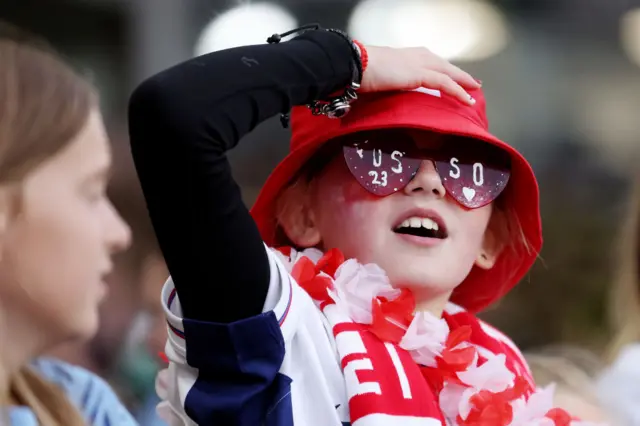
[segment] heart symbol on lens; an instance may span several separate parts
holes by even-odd
[[[467,201],[471,201],[474,197],[476,192],[474,189],[466,187],[463,187],[462,192],[463,190],[463,194],[467,200]]]

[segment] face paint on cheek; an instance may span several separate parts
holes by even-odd
[[[356,258],[361,259],[369,248],[371,248],[371,240],[376,235],[375,228],[371,222],[371,212],[369,208],[369,204],[360,200],[355,200],[334,205],[334,207],[326,218],[323,239],[328,246],[339,249],[349,258]]]
[[[333,217],[336,221],[345,222],[350,222],[355,219],[359,219],[366,216],[366,199],[371,195],[361,189],[360,185],[343,185],[329,189],[326,194],[328,200],[325,204],[328,211],[328,216]]]
[[[316,182],[318,185],[318,192],[323,199],[329,200],[330,204],[334,202],[341,203],[349,203],[367,200],[372,200],[377,198],[361,186],[351,173],[344,162],[341,158],[337,158],[328,168],[321,178]]]
[[[338,248],[350,256],[357,256],[359,252],[359,244],[353,242],[367,240],[372,229],[372,215],[375,204],[382,199],[372,194],[362,187],[352,175],[341,157],[339,157],[327,167],[324,172],[315,182],[315,194],[319,225],[324,242],[329,246]]]
[[[320,225],[323,236],[330,244],[346,244],[352,238],[361,238],[362,229],[366,229],[366,222],[368,217],[370,202],[377,198],[366,191],[351,178],[352,182],[342,181],[337,184],[325,181],[326,186],[320,186],[319,191]],[[346,247],[337,247],[344,251]]]

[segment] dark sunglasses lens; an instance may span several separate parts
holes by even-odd
[[[402,189],[409,183],[420,167],[421,159],[409,157],[412,146],[411,140],[394,142],[389,140],[380,141],[370,138],[357,141],[343,147],[345,161],[351,173],[364,188],[373,194],[379,196],[386,196]]]
[[[485,206],[495,200],[505,188],[510,178],[510,172],[508,168],[504,166],[499,166],[476,161],[474,162],[462,160],[456,157],[452,157],[447,161],[437,161],[436,166],[442,182],[448,194],[464,206],[468,208],[477,208]]]

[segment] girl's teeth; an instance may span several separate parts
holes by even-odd
[[[427,229],[431,229],[437,231],[439,230],[439,227],[437,223],[431,219],[427,218],[423,218],[425,219],[422,219],[422,227],[426,228]]]
[[[402,222],[399,228],[417,228],[424,227],[422,228],[438,231],[439,227],[437,223],[431,219],[425,218],[412,217]]]

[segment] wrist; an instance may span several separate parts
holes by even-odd
[[[267,39],[267,43],[279,43],[283,37],[299,32],[305,33],[309,30],[322,31],[335,34],[347,42],[351,52],[351,81],[341,95],[332,96],[328,99],[320,100],[315,100],[307,105],[314,115],[322,115],[332,118],[343,118],[349,111],[351,106],[350,104],[358,98],[356,92],[360,87],[364,71],[363,62],[363,57],[365,66],[368,61],[368,56],[365,47],[361,43],[353,41],[347,34],[340,30],[334,29],[323,29],[317,24],[302,27],[280,34],[275,34]],[[281,118],[284,127],[288,126],[288,113],[284,113]]]
[[[327,29],[327,31],[334,33],[342,37],[346,41],[348,42],[352,52],[352,81],[355,85],[359,85],[361,83],[363,74],[362,59],[362,48],[355,43],[346,33],[340,30],[336,29]]]
[[[361,66],[363,75],[366,70],[368,65],[368,52],[365,46],[360,42],[356,40],[353,41],[353,42],[358,51],[358,53],[360,57]]]

